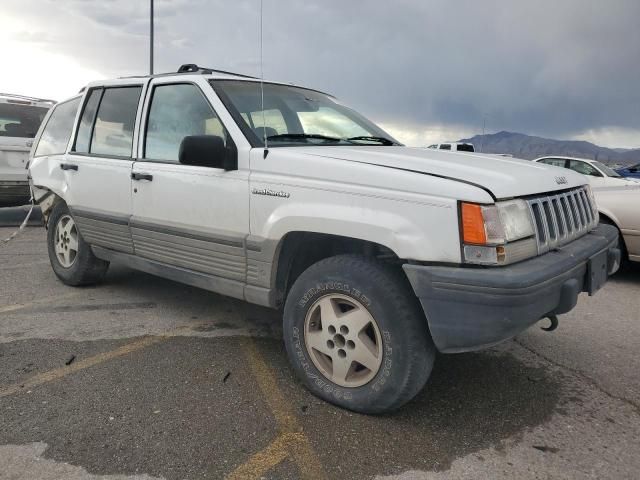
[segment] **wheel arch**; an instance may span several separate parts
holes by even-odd
[[[388,247],[376,242],[347,236],[307,231],[291,231],[284,235],[279,241],[275,250],[272,281],[276,292],[276,300],[277,306],[282,306],[291,287],[300,274],[312,265],[326,258],[344,254],[359,254],[389,263],[400,265],[402,261],[395,252]]]

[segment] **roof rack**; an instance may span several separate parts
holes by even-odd
[[[177,71],[177,73],[196,73],[207,74],[218,73],[236,76],[246,78],[257,79],[257,77],[227,71],[209,68],[205,67],[201,67],[195,64],[182,64]]]
[[[17,94],[1,93],[0,91],[0,96],[1,96],[18,99],[25,100],[40,102],[57,103],[55,100],[38,98],[36,97],[32,97],[24,95]]]

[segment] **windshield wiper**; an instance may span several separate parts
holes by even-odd
[[[387,138],[375,136],[355,136],[357,137],[352,137],[345,139],[348,141],[373,141],[378,142],[383,145],[388,146],[394,145],[395,143]]]
[[[273,135],[267,137],[267,140],[292,139],[316,139],[335,142],[339,142],[344,141],[344,139],[317,134],[295,133],[285,133],[281,134]]]

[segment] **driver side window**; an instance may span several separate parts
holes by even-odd
[[[228,132],[211,106],[198,87],[192,84],[171,84],[154,86],[146,129],[144,149],[144,159],[172,162],[177,163],[180,145],[186,136],[201,135],[213,135],[222,137],[226,145]]]

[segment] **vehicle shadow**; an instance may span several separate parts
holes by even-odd
[[[612,280],[623,283],[630,283],[635,284],[640,283],[640,263],[636,262],[627,262],[616,274],[612,276]]]
[[[307,394],[302,396],[293,385],[300,385],[290,374],[284,375],[281,384],[288,398],[295,398],[304,414],[305,431],[311,432],[312,441],[322,446],[319,453],[332,478],[344,473],[345,465],[357,463],[357,478],[364,478],[381,474],[388,475],[410,470],[440,471],[447,469],[455,459],[491,447],[501,448],[502,441],[519,436],[525,431],[549,421],[554,412],[561,412],[562,381],[543,368],[532,366],[511,354],[496,349],[485,352],[453,355],[439,355],[430,379],[424,389],[416,398],[394,413],[380,416],[370,416],[354,414],[319,401]],[[281,363],[274,358],[278,353],[274,350],[270,354],[273,363]],[[363,445],[367,446],[368,455],[362,455]],[[280,352],[279,358],[284,358],[284,352]],[[281,368],[289,370],[284,363]],[[311,408],[303,403],[310,402]],[[324,425],[330,428],[318,428]]]
[[[453,355],[438,355],[432,375],[423,391],[413,400],[394,413],[376,416],[359,415],[330,405],[311,395],[298,381],[289,365],[281,337],[281,314],[273,310],[256,306],[167,280],[115,267],[104,286],[143,297],[160,299],[165,310],[178,312],[194,322],[193,330],[204,333],[219,326],[216,320],[206,321],[222,312],[225,325],[252,325],[257,335],[255,341],[266,363],[270,365],[278,378],[278,385],[294,411],[298,413],[304,429],[331,478],[366,478],[381,474],[391,474],[413,469],[435,471],[447,469],[455,459],[491,447],[500,448],[503,442],[548,421],[555,412],[562,412],[563,381],[545,368],[530,364],[509,352],[509,347],[500,347],[483,352]],[[249,402],[261,401],[260,390],[254,390],[255,398],[248,398]],[[206,320],[203,325],[195,326],[196,320]]]

